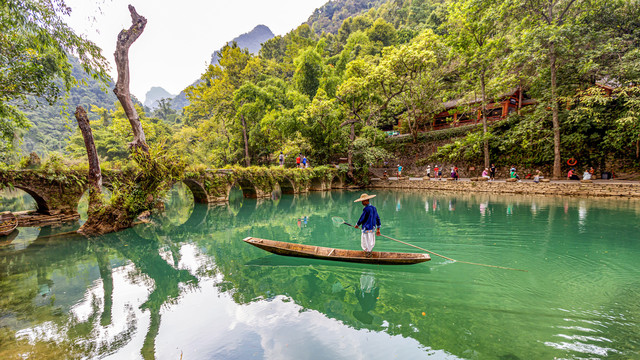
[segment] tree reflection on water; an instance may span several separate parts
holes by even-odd
[[[276,200],[239,200],[227,205],[190,205],[178,196],[164,213],[152,217],[150,222],[119,233],[89,239],[81,236],[54,236],[75,228],[43,228],[29,239],[24,239],[33,229],[20,233],[21,246],[0,246],[0,358],[101,358],[121,354],[137,354],[146,359],[154,359],[167,349],[166,336],[199,338],[220,327],[240,338],[237,350],[220,345],[218,356],[243,358],[266,351],[266,346],[232,326],[212,320],[203,326],[204,335],[190,329],[194,318],[174,319],[173,313],[187,313],[205,319],[220,319],[213,298],[228,298],[236,307],[231,312],[242,313],[254,309],[266,319],[246,319],[248,326],[265,327],[269,331],[282,328],[265,322],[276,314],[265,312],[264,307],[282,309],[283,303],[292,302],[286,311],[311,312],[307,316],[340,323],[338,339],[349,331],[367,330],[361,336],[389,335],[380,345],[406,338],[399,353],[386,354],[407,358],[407,352],[439,355],[443,358],[471,357],[467,350],[484,343],[473,351],[511,356],[510,349],[552,356],[576,353],[553,349],[539,340],[548,330],[563,323],[570,315],[562,314],[563,318],[545,308],[534,318],[550,322],[539,326],[540,331],[517,332],[515,326],[497,327],[506,323],[518,324],[531,318],[531,293],[542,291],[533,285],[541,280],[531,276],[466,267],[436,260],[417,266],[382,267],[282,257],[263,252],[240,241],[248,235],[294,242],[359,247],[358,233],[347,227],[332,228],[331,216],[356,219],[362,207],[351,205],[355,193],[336,192],[313,196],[285,195]],[[552,234],[571,224],[586,235],[592,227],[591,220],[604,221],[607,215],[596,210],[602,207],[619,209],[638,214],[638,205],[602,202],[594,203],[570,199],[501,197],[461,195],[452,200],[446,194],[399,192],[378,196],[376,206],[384,211],[383,228],[396,230],[395,238],[411,238],[419,224],[439,232],[438,246],[456,249],[467,245],[480,255],[493,256],[496,241],[532,269],[537,254],[561,253],[551,237],[538,237],[513,247],[512,235],[474,238],[493,219],[504,216],[508,235],[511,228],[540,232],[546,229],[529,223],[544,224]],[[609,348],[635,351],[623,338],[638,338],[638,333],[614,321],[606,326],[617,334],[608,334]],[[589,254],[599,253],[606,246],[596,241],[580,241]],[[562,301],[591,290],[580,281]],[[636,318],[635,309],[615,307],[630,319]],[[582,263],[572,263],[572,276],[580,276]],[[184,309],[185,298],[202,305],[193,309]],[[522,287],[522,299],[514,297],[510,289]],[[294,330],[310,324],[294,324],[278,317]],[[553,293],[553,297],[541,300],[550,304],[564,295]],[[635,290],[627,290],[623,295],[630,303]],[[377,246],[400,250],[396,245],[382,242]],[[552,273],[543,278],[554,283],[560,280]],[[381,352],[381,348],[360,349],[356,351]],[[306,226],[298,226],[298,220],[307,217]],[[614,252],[616,244],[609,244],[606,251]],[[491,325],[493,332],[477,331]],[[163,316],[172,319],[163,327]],[[491,340],[499,335],[501,344]],[[435,240],[424,235],[431,245]]]

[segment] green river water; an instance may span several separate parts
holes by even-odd
[[[13,240],[0,237],[0,359],[62,359],[73,358],[136,359],[408,359],[640,359],[640,201],[369,190],[378,196],[371,201],[381,215],[382,233],[458,260],[527,269],[521,272],[455,263],[435,256],[427,263],[398,266],[365,265],[275,256],[241,241],[248,236],[338,248],[361,249],[358,230],[332,224],[332,215],[356,222],[363,205],[353,202],[362,192],[339,191],[282,196],[275,200],[243,199],[237,191],[227,206],[195,205],[187,189],[177,186],[167,199],[166,213],[152,217],[152,222],[115,234],[94,238],[49,235],[77,229],[78,224],[57,228],[21,228]],[[375,251],[421,252],[416,249],[379,237]],[[3,197],[0,211],[32,206],[19,196]]]

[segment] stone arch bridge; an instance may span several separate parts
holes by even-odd
[[[244,197],[251,198],[270,198],[277,190],[285,194],[296,194],[311,191],[326,191],[344,187],[344,177],[334,169],[325,167],[306,169],[259,168],[216,169],[209,169],[193,172],[187,171],[181,181],[192,191],[196,203],[215,203],[228,201],[231,189],[236,187],[241,189]],[[44,214],[67,213],[76,213],[79,201],[88,188],[87,172],[72,170],[64,171],[24,170],[0,171],[0,189],[8,187],[20,189],[32,196],[37,205],[37,212]],[[114,171],[104,171],[103,176],[104,187],[110,188],[119,177],[124,176],[122,172]]]

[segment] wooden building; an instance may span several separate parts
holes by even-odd
[[[445,110],[435,115],[430,124],[425,124],[425,130],[433,129],[433,130],[479,123],[482,123],[481,100],[464,101],[461,99],[448,101],[444,105]],[[486,107],[488,123],[506,118],[510,114],[518,111],[518,108],[529,105],[535,104],[535,100],[530,99],[523,90],[521,98],[520,94],[521,90],[518,88],[501,96],[496,100],[488,103]]]
[[[459,99],[449,101],[443,104],[444,110],[430,119],[424,119],[420,122],[419,131],[428,131],[468,125],[482,123],[481,100],[470,100]],[[517,112],[519,108],[536,104],[536,100],[529,97],[525,91],[521,91],[519,87],[500,96],[496,99],[488,102],[486,109],[488,122],[493,122],[507,118],[509,114]],[[615,87],[601,83],[595,83],[592,85],[601,88],[606,96],[611,96]],[[401,121],[399,121],[395,129],[401,129]]]

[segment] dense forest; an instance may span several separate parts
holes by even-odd
[[[116,98],[112,91],[113,83],[105,84],[88,76],[74,56],[68,59],[72,65],[72,74],[79,83],[70,89],[69,94],[52,105],[48,105],[42,99],[35,97],[29,97],[29,103],[21,107],[32,126],[24,133],[22,148],[26,153],[33,152],[44,154],[50,152],[64,152],[68,144],[69,137],[74,133],[77,126],[73,117],[72,111],[76,106],[80,105],[88,109],[93,106],[110,110],[115,109]],[[92,115],[92,120],[97,120],[100,115],[96,111]]]
[[[534,0],[391,0],[384,2],[345,0],[328,2],[299,27],[286,34],[266,41],[257,56],[232,43],[220,50],[218,63],[205,68],[200,81],[185,90],[189,103],[180,114],[166,102],[152,112],[138,108],[150,143],[160,144],[193,162],[212,166],[272,164],[281,150],[290,162],[301,152],[315,165],[333,162],[348,157],[349,172],[366,172],[368,166],[393,157],[392,151],[398,151],[397,143],[387,141],[384,130],[393,129],[410,135],[409,142],[424,141],[424,132],[429,130],[435,115],[443,111],[445,102],[457,99],[461,111],[480,111],[480,120],[466,132],[459,133],[427,160],[435,161],[553,166],[554,174],[559,175],[565,160],[571,157],[601,167],[614,160],[637,168],[640,155],[640,61],[640,2],[636,0],[593,1],[579,0],[540,1]],[[93,107],[93,127],[99,154],[109,165],[127,162],[126,139],[131,136],[120,105],[112,109],[104,106]],[[483,105],[514,89],[523,89],[533,102],[500,122],[489,123]],[[76,131],[65,151],[78,158],[84,155],[81,135]],[[73,99],[71,105],[84,103],[82,99]],[[478,100],[472,109],[467,104],[473,99]]]

